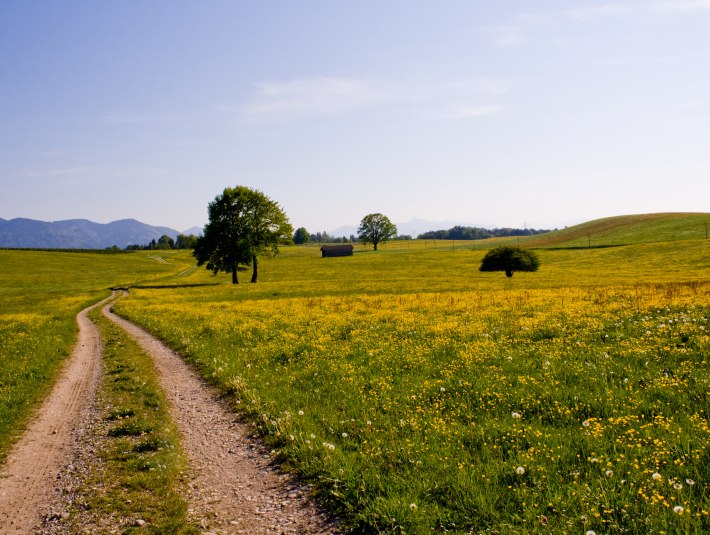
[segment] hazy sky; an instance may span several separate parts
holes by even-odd
[[[429,0],[321,1],[5,1],[0,2],[0,217],[51,220],[87,218],[101,223],[128,217],[181,230],[206,223],[206,205],[227,186],[244,185],[261,190],[282,205],[294,226],[316,231],[357,223],[366,213],[383,212],[397,223],[419,218],[498,226],[555,227],[604,216],[665,211],[710,211],[710,0],[580,1]]]

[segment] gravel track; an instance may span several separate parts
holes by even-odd
[[[101,342],[98,330],[86,315],[95,307],[104,305],[103,313],[132,336],[153,359],[174,420],[180,430],[182,445],[188,456],[190,483],[187,497],[190,518],[207,534],[339,534],[337,524],[316,508],[308,493],[308,488],[297,483],[288,475],[280,472],[262,446],[252,438],[252,432],[220,398],[216,390],[206,385],[190,366],[157,339],[133,324],[113,314],[109,309],[117,293],[113,296],[84,310],[76,316],[79,329],[78,340],[55,386],[0,469],[0,534],[74,534],[69,515],[91,465],[100,462],[96,452],[101,426],[95,394],[103,371]],[[91,525],[82,524],[82,533],[93,533]]]
[[[107,305],[103,311],[105,315],[131,335],[154,360],[162,387],[171,407],[171,414],[180,431],[182,446],[187,453],[190,475],[188,502],[190,518],[200,525],[205,532],[219,534],[325,534],[338,533],[336,526],[318,510],[308,496],[307,488],[300,485],[274,467],[267,452],[252,439],[249,426],[238,421],[238,417],[220,398],[216,390],[208,386],[183,359],[146,331],[112,313]]]
[[[62,486],[61,478],[71,458],[74,436],[78,431],[79,425],[91,409],[101,374],[101,344],[98,330],[87,317],[89,311],[111,299],[111,297],[82,311],[76,316],[79,329],[78,339],[72,352],[51,392],[37,411],[21,439],[15,444],[4,465],[0,466],[0,534],[37,533],[43,519],[50,514],[49,506]]]

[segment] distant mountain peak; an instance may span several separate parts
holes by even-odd
[[[115,245],[122,248],[132,244],[144,245],[165,235],[176,238],[179,233],[174,229],[149,225],[134,219],[123,219],[104,224],[96,223],[86,219],[75,219],[47,222],[24,218],[17,218],[9,220],[0,219],[0,247],[35,248],[103,249]]]

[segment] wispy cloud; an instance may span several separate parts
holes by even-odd
[[[32,178],[37,177],[61,177],[81,175],[95,171],[99,168],[88,166],[76,166],[74,167],[57,168],[41,170],[31,170],[26,172],[25,175]]]
[[[566,12],[571,17],[581,21],[591,21],[614,16],[622,16],[631,14],[634,10],[630,5],[618,3],[608,3],[608,4],[589,6],[582,6],[568,9]]]
[[[463,119],[468,118],[478,118],[494,116],[500,114],[503,110],[505,106],[493,104],[492,105],[474,106],[469,107],[465,106],[453,106],[448,114],[445,113],[441,115],[441,118]]]
[[[597,4],[581,4],[556,11],[537,13],[524,13],[513,16],[510,21],[495,27],[480,28],[492,35],[492,44],[497,47],[510,47],[519,46],[528,42],[535,36],[535,32],[543,28],[548,29],[558,27],[571,19],[580,23],[602,22],[612,18],[632,20],[641,17],[657,16],[664,13],[675,13],[679,15],[690,15],[702,12],[710,12],[710,0],[621,0]]]
[[[664,0],[653,5],[653,9],[660,11],[670,12],[668,11],[683,12],[710,11],[710,0],[670,0],[668,1]]]
[[[483,117],[499,113],[503,108],[501,101],[503,95],[511,89],[511,82],[492,78],[458,78],[446,80],[406,80],[388,81],[345,78],[317,77],[283,82],[265,82],[256,85],[256,91],[249,102],[240,109],[246,121],[250,123],[281,122],[313,117],[331,117],[342,116],[354,111],[384,107],[391,111],[403,113],[422,119],[443,119]]]
[[[180,122],[184,117],[174,114],[147,114],[128,112],[113,111],[102,116],[102,120],[109,123],[118,124],[164,124]]]
[[[490,28],[483,28],[483,30],[491,32],[493,36],[493,41],[496,47],[511,47],[523,44],[526,40],[528,33],[538,27],[546,25],[551,19],[550,15],[546,14],[534,14],[524,13],[516,16],[514,20],[510,23]]]
[[[264,82],[257,84],[255,94],[243,110],[247,117],[256,122],[289,120],[306,116],[334,116],[349,110],[365,107],[390,100],[392,96],[390,91],[382,85],[359,79],[328,77],[316,77],[280,82]]]

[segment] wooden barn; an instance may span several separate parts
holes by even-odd
[[[352,244],[341,244],[337,245],[324,245],[321,247],[322,257],[333,257],[352,256],[354,248]]]

